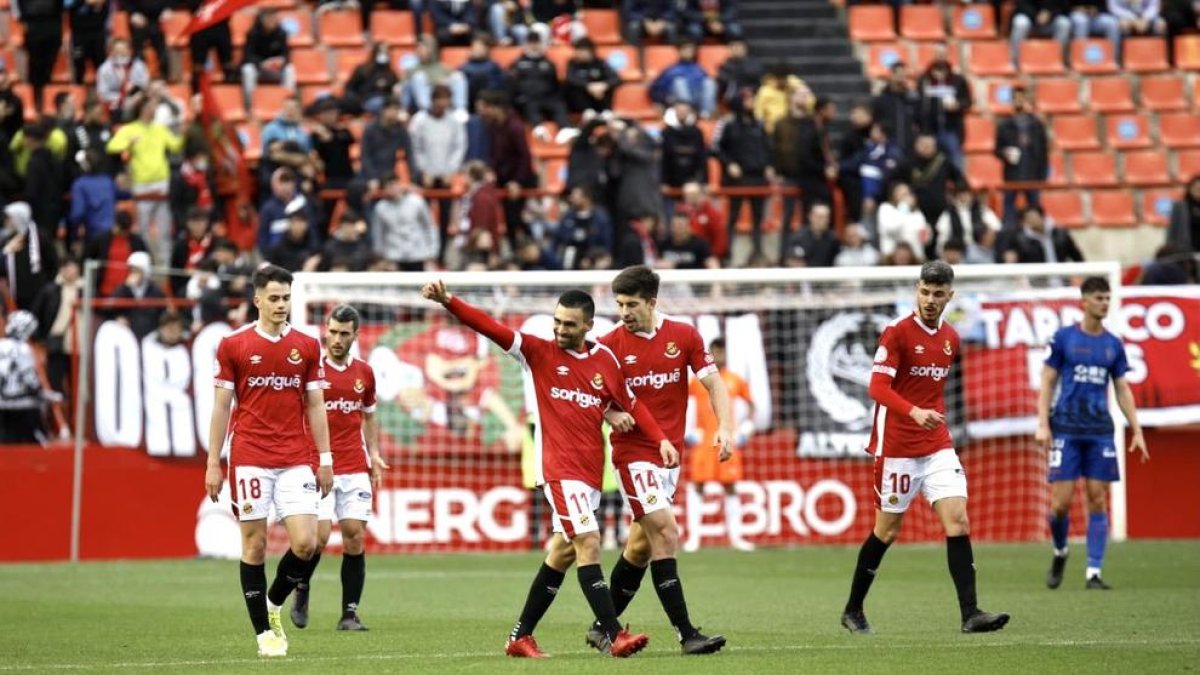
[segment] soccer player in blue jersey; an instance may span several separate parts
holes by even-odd
[[[1077,478],[1085,477],[1088,504],[1086,589],[1106,590],[1111,587],[1100,578],[1109,529],[1109,519],[1106,500],[1110,483],[1120,479],[1113,422],[1108,405],[1108,385],[1110,378],[1115,386],[1117,402],[1132,431],[1129,452],[1140,452],[1143,463],[1149,457],[1130,386],[1125,376],[1129,369],[1123,342],[1101,325],[1110,305],[1111,289],[1105,277],[1088,277],[1081,285],[1083,319],[1079,324],[1060,328],[1052,338],[1042,372],[1042,386],[1038,401],[1038,425],[1035,438],[1039,446],[1048,450],[1051,509],[1049,524],[1054,546],[1054,557],[1047,579],[1047,586],[1053,590],[1061,584],[1068,551],[1069,511]],[[1057,396],[1051,404],[1057,387]]]

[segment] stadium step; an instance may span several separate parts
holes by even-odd
[[[775,19],[796,17],[837,19],[839,10],[831,3],[824,0],[793,0],[784,4],[776,0],[743,0],[739,6],[739,15],[745,28],[748,22],[764,18]]]

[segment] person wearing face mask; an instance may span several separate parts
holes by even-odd
[[[1003,175],[1005,182],[1027,181],[1032,182],[1043,182],[1049,177],[1048,147],[1049,143],[1045,125],[1032,111],[1032,102],[1028,91],[1022,87],[1015,87],[1012,94],[1014,114],[1004,118],[997,126],[994,151],[1004,164]],[[1040,206],[1040,190],[1009,189],[1004,191],[1003,204],[1003,216],[1007,224],[1015,224],[1017,215],[1016,203],[1018,195],[1023,193],[1027,206]]]
[[[906,183],[898,182],[892,186],[890,199],[879,207],[877,215],[877,227],[881,254],[885,257],[891,256],[902,243],[911,249],[917,262],[923,260],[926,243],[931,239],[931,229],[917,206],[914,194]]]
[[[367,60],[355,68],[345,86],[343,104],[347,112],[353,114],[364,110],[378,117],[384,101],[390,95],[399,82],[399,76],[391,66],[387,44],[378,43],[371,46]]]
[[[111,44],[108,58],[98,69],[96,81],[96,94],[109,110],[110,115],[116,119],[120,119],[124,105],[135,88],[143,90],[150,85],[150,73],[145,63],[139,58],[133,58],[128,41],[122,38],[114,38]]]

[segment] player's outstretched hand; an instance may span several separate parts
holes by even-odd
[[[1128,450],[1131,454],[1136,451],[1140,452],[1140,461],[1144,463],[1150,459],[1149,454],[1142,431],[1140,429],[1133,434]]]
[[[440,280],[425,284],[422,288],[422,296],[426,299],[444,305],[448,304],[452,298],[452,294],[448,291],[444,282]]]
[[[674,468],[678,466],[680,460],[679,453],[669,441],[663,440],[660,445],[660,454],[665,468]]]
[[[205,486],[208,497],[212,502],[217,502],[223,480],[223,475],[220,466],[209,466],[206,471],[205,482]]]
[[[945,419],[943,415],[935,410],[925,409],[918,407],[914,407],[910,413],[910,417],[921,427],[928,430],[932,430],[945,423]]]
[[[383,472],[391,468],[383,460],[379,454],[371,455],[370,462],[370,467],[371,483],[374,490],[378,491],[382,478]]]
[[[1048,427],[1041,424],[1039,424],[1035,432],[1034,439],[1037,446],[1040,450],[1045,451],[1049,449],[1051,442],[1051,435]]]
[[[318,468],[317,479],[320,492],[322,498],[326,497],[332,490],[334,474],[332,466],[322,466]]]
[[[624,433],[630,431],[636,426],[636,422],[633,416],[623,411],[613,408],[608,408],[604,414],[604,419],[613,429],[619,433]]]
[[[733,453],[732,442],[732,434],[728,429],[720,428],[715,434],[713,442],[713,447],[717,449],[719,454],[718,457],[720,462],[726,462],[731,458]]]

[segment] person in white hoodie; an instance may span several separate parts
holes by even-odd
[[[385,259],[394,263],[399,271],[422,271],[431,267],[437,260],[441,238],[425,200],[394,174],[388,174],[384,180],[385,197],[374,204],[373,211],[372,238],[374,250]]]
[[[890,192],[890,199],[879,207],[877,214],[877,224],[880,253],[885,257],[891,255],[899,242],[906,242],[911,246],[919,262],[923,259],[924,248],[932,233],[931,228],[918,208],[915,196],[909,186],[905,183],[900,182],[893,185]]]
[[[940,258],[947,242],[957,239],[970,253],[970,242],[981,240],[983,228],[998,233],[1001,229],[1001,221],[984,201],[979,199],[968,185],[962,184],[956,190],[954,199],[938,219],[935,227],[937,235],[936,244],[937,253]]]
[[[433,88],[430,109],[416,112],[408,126],[413,150],[413,165],[416,172],[414,180],[425,188],[449,188],[455,175],[460,172],[467,151],[467,139],[465,121],[450,110],[452,98],[450,88],[442,83]],[[438,219],[440,242],[437,258],[438,262],[443,262],[452,202],[450,198],[438,199]]]

